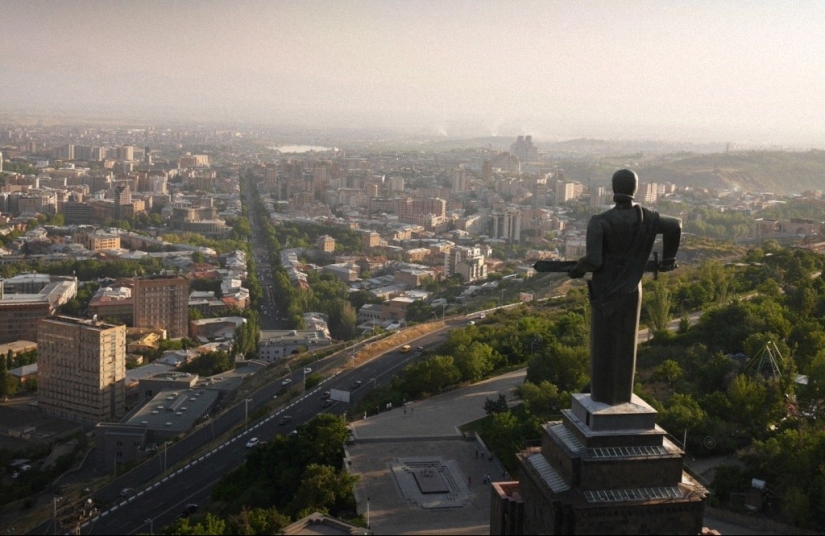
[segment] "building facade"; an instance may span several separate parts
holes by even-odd
[[[188,333],[188,318],[189,284],[185,278],[181,277],[155,276],[156,277],[135,278],[132,293],[134,305],[134,327],[162,327],[166,329],[170,338],[186,337]]]
[[[61,316],[41,319],[38,326],[38,403],[42,411],[48,415],[90,424],[119,418],[124,415],[125,404],[126,350],[126,327],[99,321]]]

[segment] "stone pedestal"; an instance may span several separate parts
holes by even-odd
[[[528,534],[695,534],[701,533],[706,490],[683,470],[683,451],[668,439],[664,430],[655,424],[657,412],[634,394],[630,403],[613,406],[593,401],[588,394],[574,394],[571,409],[562,411],[562,420],[545,423],[541,447],[519,453],[520,471],[519,490],[524,502],[523,530]]]

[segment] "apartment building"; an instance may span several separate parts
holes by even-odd
[[[135,278],[132,293],[134,305],[134,327],[162,327],[166,329],[170,338],[186,337],[188,333],[188,318],[189,284],[186,278],[174,276],[154,276],[143,278]]]
[[[62,316],[40,319],[38,327],[38,404],[42,411],[48,415],[90,424],[117,419],[123,416],[125,411],[126,343],[126,327],[99,321]]]

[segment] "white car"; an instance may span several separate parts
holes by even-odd
[[[255,437],[253,437],[246,443],[246,447],[248,448],[252,448],[259,444],[259,438]]]
[[[306,374],[310,374],[312,372],[312,368],[308,367],[307,366],[304,370],[305,375]]]
[[[285,386],[291,384],[292,380],[289,378],[286,379],[282,381],[282,385]]]

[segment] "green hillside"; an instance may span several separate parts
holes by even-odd
[[[753,151],[707,154],[691,154],[680,157],[672,155],[660,158],[649,164],[636,168],[643,181],[664,182],[672,182],[682,186],[692,186],[713,189],[737,189],[753,192],[772,192],[784,195],[796,194],[808,190],[824,189],[825,185],[825,151],[812,150],[804,152]]]

